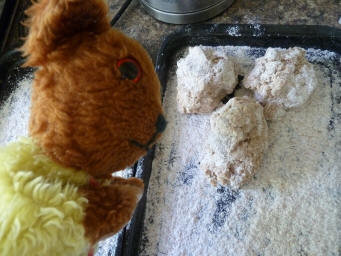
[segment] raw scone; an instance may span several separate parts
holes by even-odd
[[[223,56],[217,52],[210,48],[203,48],[199,46],[189,48],[189,52],[187,56],[179,60],[177,64],[177,94],[178,108],[181,113],[207,113],[211,112],[218,107],[221,103],[222,98],[228,94],[232,93],[238,81],[236,71],[235,73],[234,64],[227,56]]]
[[[305,57],[305,50],[297,47],[286,49],[268,48],[264,56],[260,58],[256,59],[255,67],[253,69],[244,79],[243,84],[246,88],[253,90],[256,98],[265,107],[264,112],[266,119],[270,120],[282,113],[287,109],[303,105],[308,99],[317,85],[317,79],[313,65],[308,62]]]
[[[213,185],[221,184],[222,185],[230,185],[234,188],[238,188],[254,175],[255,171],[259,168],[264,152],[267,148],[268,132],[268,127],[263,114],[263,107],[253,99],[246,97],[236,97],[229,100],[227,104],[214,112],[210,119],[211,130],[208,137],[207,146],[208,151],[205,156],[200,166],[203,171],[208,175]]]

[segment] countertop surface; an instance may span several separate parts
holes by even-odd
[[[341,24],[338,23],[341,16],[341,0],[255,0],[251,1],[247,0],[236,0],[230,7],[221,14],[205,23],[219,23],[242,24],[286,24],[291,25],[295,24],[316,25],[326,25],[334,27],[341,28]],[[181,27],[183,25],[173,25],[167,24],[157,21],[146,13],[141,4],[137,0],[133,2],[126,12],[117,23],[116,27],[137,40],[141,42],[150,53],[154,61],[164,36]],[[113,16],[118,9],[122,1],[114,0],[110,0],[110,14]]]
[[[205,23],[253,24],[286,24],[291,25],[295,24],[318,25],[326,25],[334,27],[341,28],[340,20],[341,16],[341,0],[255,0],[251,1],[247,0],[236,0],[229,8],[219,15]],[[138,0],[133,1],[116,25],[116,28],[139,41],[147,50],[151,55],[152,59],[155,60],[162,41],[166,35],[177,29],[179,29],[184,25],[173,25],[160,22],[148,15]],[[8,48],[14,45],[20,44],[20,37],[24,36],[26,32],[19,23],[24,17],[22,11],[30,4],[31,0],[21,0],[19,4],[19,12],[13,23],[13,28],[9,35]],[[110,8],[110,15],[112,18],[119,9],[123,2],[122,0],[108,0]],[[2,7],[4,0],[0,0],[0,10]]]

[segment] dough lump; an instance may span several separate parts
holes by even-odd
[[[220,105],[223,98],[228,94],[232,93],[238,81],[233,62],[227,56],[220,54],[212,49],[198,46],[189,48],[189,52],[187,56],[179,60],[177,64],[177,94],[178,108],[181,113],[210,113]]]
[[[256,59],[255,66],[251,72],[246,76],[243,82],[243,86],[254,91],[256,99],[265,107],[264,112],[267,120],[271,120],[281,111],[302,105],[307,101],[317,85],[317,79],[313,65],[306,60],[305,55],[305,50],[297,47],[286,49],[268,48],[264,56],[260,58]]]
[[[200,166],[203,171],[207,174],[210,179],[212,184],[216,186],[218,183],[222,185],[230,185],[234,188],[238,188],[254,175],[255,171],[259,168],[264,153],[267,147],[268,135],[268,127],[263,114],[263,107],[253,99],[246,97],[235,97],[228,101],[228,103],[214,112],[211,116],[210,121],[211,130],[208,136],[207,147],[207,151]]]

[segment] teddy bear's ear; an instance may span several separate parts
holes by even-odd
[[[110,29],[110,24],[107,16],[108,12],[108,6],[104,0],[37,0],[26,12],[28,18],[24,25],[28,27],[29,31],[24,44],[21,48],[23,55],[28,57],[26,64],[28,66],[38,66],[43,65],[46,60],[50,60],[48,55],[60,47],[77,42],[77,38],[88,39],[96,35],[104,32]]]

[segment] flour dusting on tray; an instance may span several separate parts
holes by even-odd
[[[341,222],[340,214],[341,208],[341,140],[340,100],[341,94],[341,60],[339,55],[326,51],[307,49],[307,59],[313,63],[317,71],[318,84],[308,103],[304,107],[288,111],[282,119],[269,122],[269,147],[264,156],[263,162],[257,174],[241,190],[233,190],[229,187],[213,187],[199,168],[200,162],[206,149],[204,144],[209,132],[209,115],[186,115],[178,113],[176,103],[176,80],[174,67],[170,73],[164,100],[164,108],[168,126],[156,149],[147,197],[147,202],[140,254],[145,256],[162,255],[174,256],[179,255],[189,256],[210,255],[220,256],[279,255],[339,255],[340,250]],[[254,59],[265,54],[265,49],[242,47],[217,47],[216,51],[222,51],[235,58],[241,75],[248,73],[253,66]]]

